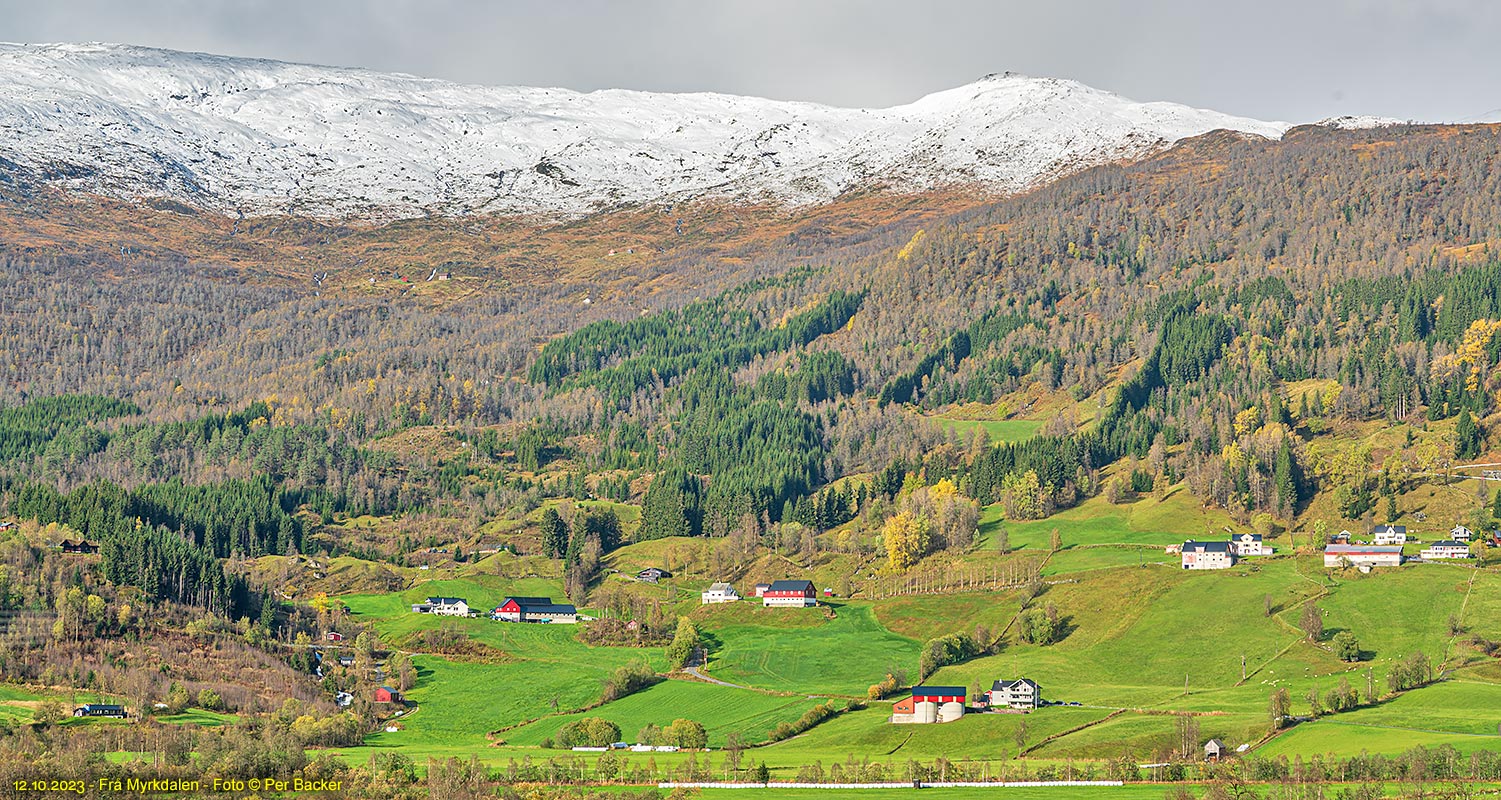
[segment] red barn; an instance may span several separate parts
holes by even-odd
[[[810,580],[780,580],[772,583],[762,595],[764,607],[781,606],[800,607],[817,605],[816,589]]]
[[[326,635],[327,641],[336,642],[343,641],[344,637],[341,633],[334,631],[329,631]]]
[[[398,691],[385,686],[381,686],[376,689],[374,693],[374,701],[378,703],[397,703],[401,702],[401,696]]]

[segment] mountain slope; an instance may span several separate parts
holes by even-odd
[[[558,89],[468,86],[409,76],[114,45],[0,45],[0,193],[10,194],[47,184],[123,198],[162,197],[229,214],[295,213],[325,218],[386,218],[487,212],[570,216],[627,204],[705,195],[799,204],[826,201],[847,190],[878,186],[907,191],[974,182],[1005,193],[1099,163],[1145,155],[1183,138],[1224,128],[1276,139],[1287,127],[1168,103],[1139,103],[1069,81],[1001,74],[889,109],[852,109],[715,94],[666,94],[616,90],[581,93]]]

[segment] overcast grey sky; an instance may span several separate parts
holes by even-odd
[[[1338,114],[1366,113],[1422,120],[1461,121],[1501,110],[1501,2],[1486,0],[1143,0],[1116,3],[1097,0],[858,2],[851,0],[529,0],[510,2],[467,0],[245,0],[219,3],[212,0],[0,0],[0,40],[25,42],[105,41],[397,71],[474,83],[559,86],[583,90],[612,87],[673,91],[707,90],[855,106],[889,106],[1003,70],[1075,79],[1140,100],[1170,100],[1247,116],[1301,122]]]

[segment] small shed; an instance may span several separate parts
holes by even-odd
[[[1222,740],[1215,738],[1205,743],[1204,748],[1204,757],[1206,761],[1219,761],[1225,751],[1226,745]]]
[[[326,640],[333,642],[338,642],[343,641],[344,637],[343,634],[336,631],[328,631],[326,635]]]
[[[373,696],[374,702],[381,703],[397,703],[401,702],[401,695],[398,691],[386,686],[381,686],[376,689]]]

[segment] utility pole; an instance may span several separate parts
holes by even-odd
[[[1246,656],[1243,654],[1241,658],[1242,676],[1241,681],[1244,682],[1247,677],[1246,671],[1247,667],[1246,662]]]
[[[1189,693],[1189,674],[1185,673],[1185,686],[1183,696],[1187,697]]]

